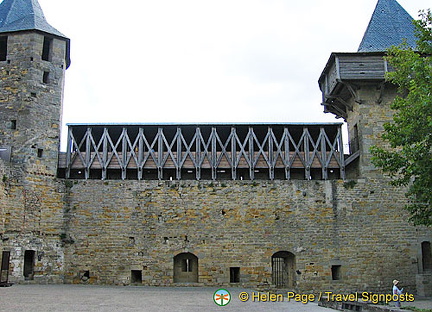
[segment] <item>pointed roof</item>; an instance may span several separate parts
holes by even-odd
[[[0,33],[4,33],[31,30],[36,30],[40,31],[67,39],[67,37],[50,25],[46,20],[40,5],[37,0],[4,0],[0,5]]]
[[[415,48],[416,46],[415,28],[413,24],[413,19],[401,5],[395,0],[378,0],[376,7],[357,52],[383,52],[393,45],[399,45],[405,40],[410,47]]]
[[[70,65],[70,40],[64,35],[48,23],[45,17],[41,7],[37,0],[3,0],[0,4],[0,33],[7,33],[34,30],[40,31],[66,40],[67,47],[66,48],[66,61],[67,69]]]

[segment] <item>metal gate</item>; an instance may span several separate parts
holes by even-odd
[[[281,288],[288,288],[294,286],[295,255],[289,252],[285,251],[281,251],[276,253],[272,257],[272,282],[276,287]]]
[[[2,254],[2,258],[0,270],[0,286],[10,286],[10,284],[8,282],[9,269],[10,255],[10,251],[3,251]]]
[[[272,260],[272,274],[273,284],[277,287],[287,287],[289,282],[288,279],[288,267],[287,263],[286,258],[282,257],[273,257]]]

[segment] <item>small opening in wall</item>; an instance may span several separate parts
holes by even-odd
[[[38,158],[42,158],[43,154],[43,149],[40,149],[40,147],[37,151],[37,156]]]
[[[33,93],[32,91],[31,96],[35,98],[37,97],[37,94],[34,92]]]
[[[431,244],[429,241],[425,241],[421,243],[422,251],[422,256],[423,270],[424,272],[428,272],[432,271],[432,253]]]
[[[11,120],[10,123],[10,129],[12,130],[16,130],[17,124],[17,120]]]
[[[88,281],[90,278],[90,274],[89,270],[85,270],[87,271],[83,271],[81,275],[81,280],[84,281]]]
[[[182,264],[182,272],[192,272],[192,261],[190,259],[186,258],[187,259],[183,259]]]
[[[129,244],[127,245],[131,246],[135,245],[135,237],[129,237]]]
[[[33,280],[34,278],[34,272],[35,256],[36,252],[33,250],[26,250],[24,254],[24,272],[23,272],[25,280]]]
[[[53,39],[49,37],[44,37],[43,47],[42,54],[42,60],[47,61],[51,61],[52,45]]]
[[[8,38],[7,36],[4,36],[0,37],[0,61],[6,61],[7,57],[7,46]]]
[[[340,280],[341,278],[341,265],[332,265],[331,269],[332,275],[332,280]]]
[[[45,71],[43,75],[43,83],[48,84],[49,82],[49,77],[50,73]]]
[[[239,283],[240,281],[240,267],[230,267],[230,283]]]
[[[142,282],[142,271],[140,270],[131,270],[131,283],[134,284],[141,284]]]

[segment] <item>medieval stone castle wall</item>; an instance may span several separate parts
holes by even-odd
[[[350,136],[357,131],[361,155],[347,170],[347,180],[273,180],[238,181],[86,180],[70,180],[57,177],[59,138],[66,44],[64,40],[38,32],[25,32],[8,35],[8,59],[0,62],[0,125],[1,145],[11,148],[11,158],[0,160],[0,251],[11,253],[9,282],[56,283],[172,285],[233,285],[275,287],[275,266],[281,263],[283,270],[278,271],[287,282],[284,287],[304,291],[387,291],[394,277],[403,281],[406,291],[416,291],[416,274],[423,273],[421,243],[432,241],[431,229],[409,226],[405,205],[404,189],[393,187],[370,163],[369,147],[376,143],[383,123],[391,117],[389,106],[396,93],[393,86],[383,92],[374,85],[363,84],[358,91],[361,104],[351,99],[353,108],[348,119]]]

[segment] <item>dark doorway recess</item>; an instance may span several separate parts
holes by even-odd
[[[275,253],[272,257],[272,281],[275,286],[279,288],[289,288],[294,286],[295,260],[295,255],[290,252],[286,251],[280,251]]]
[[[191,253],[180,253],[174,257],[174,283],[198,283],[198,257]]]

